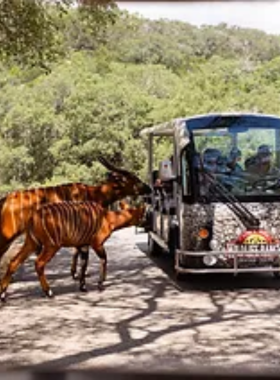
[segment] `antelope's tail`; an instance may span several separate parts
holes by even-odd
[[[3,226],[3,220],[2,211],[6,201],[7,197],[6,196],[1,198],[0,199],[0,261],[4,254],[9,248],[12,242],[12,241],[4,237],[2,230]]]

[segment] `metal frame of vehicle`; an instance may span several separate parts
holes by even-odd
[[[154,186],[154,145],[157,139],[164,136],[170,138],[173,144],[173,176],[169,181],[172,185],[172,191],[168,194],[164,192],[164,185],[160,195],[154,190],[151,198],[150,217],[150,225],[148,231],[148,245],[150,254],[159,253],[162,249],[170,251],[175,255],[174,265],[176,273],[231,273],[236,274],[244,272],[273,272],[277,278],[280,274],[280,247],[278,239],[280,235],[280,195],[267,196],[262,202],[259,198],[250,200],[233,198],[213,200],[202,202],[194,186],[187,197],[183,190],[184,173],[183,156],[187,154],[193,157],[193,141],[188,126],[190,122],[194,125],[205,120],[206,126],[212,126],[215,120],[219,123],[240,118],[244,120],[252,120],[260,125],[266,122],[275,123],[275,144],[280,147],[280,118],[276,116],[241,113],[222,113],[216,114],[199,115],[188,118],[181,118],[149,128],[143,129],[139,135],[147,140],[148,158],[148,174],[150,185]],[[257,243],[247,245],[236,243],[238,249],[231,251],[227,248],[233,239],[240,239],[240,235],[244,236],[249,234],[254,235]],[[248,226],[248,220],[254,222],[254,214],[257,209],[258,213],[257,225]],[[259,239],[267,234],[270,238],[273,234],[273,244]],[[225,237],[224,231],[227,226],[231,227],[230,238]],[[192,180],[193,172],[189,166],[189,182],[193,184]],[[277,150],[276,162],[280,163],[279,150]]]

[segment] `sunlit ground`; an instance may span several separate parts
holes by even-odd
[[[157,370],[177,370],[207,367],[267,369],[278,367],[280,362],[280,316],[280,300],[277,281],[270,275],[233,277],[229,276],[213,276],[176,283],[172,276],[172,259],[164,256],[152,261],[143,251],[146,247],[146,234],[135,234],[134,227],[115,233],[106,245],[109,259],[108,278],[105,292],[98,292],[96,284],[98,276],[98,261],[92,252],[87,294],[81,294],[69,274],[71,256],[67,250],[62,250],[48,266],[47,274],[56,297],[50,300],[43,297],[33,267],[33,259],[29,260],[9,288],[7,303],[0,308],[1,325],[0,334],[0,367],[5,368],[26,365],[46,366],[54,369],[93,368],[99,367],[140,369],[148,371]]]

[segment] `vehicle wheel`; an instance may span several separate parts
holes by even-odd
[[[274,270],[273,275],[276,279],[280,279],[280,272],[275,272]]]
[[[150,209],[149,208],[146,214],[146,223],[144,227],[144,230],[147,234],[150,230],[151,232],[153,228],[153,222],[154,214],[152,210]]]
[[[168,244],[170,253],[174,255],[177,248],[179,248],[179,236],[178,227],[176,226],[172,226],[174,227],[170,228],[169,235],[169,242]]]
[[[148,254],[151,256],[156,256],[162,253],[162,249],[158,243],[156,243],[154,239],[153,240],[150,234],[148,234]]]
[[[184,281],[186,278],[186,273],[184,273],[176,271],[175,274],[176,281]]]

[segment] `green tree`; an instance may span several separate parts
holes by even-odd
[[[48,66],[50,61],[54,60],[66,53],[65,49],[68,45],[66,36],[71,35],[72,41],[71,47],[73,44],[73,38],[78,38],[85,28],[87,29],[87,35],[92,39],[102,33],[107,24],[114,20],[116,7],[115,3],[110,0],[101,1],[95,0],[82,1],[66,0],[55,0],[50,2],[42,0],[1,0],[0,5],[0,59],[7,61],[13,60],[19,64],[23,64],[39,65],[44,67]]]

